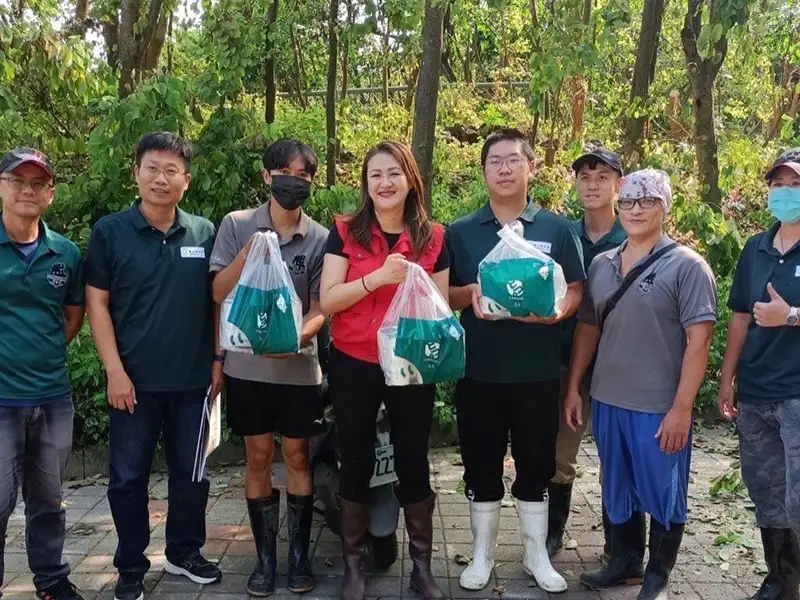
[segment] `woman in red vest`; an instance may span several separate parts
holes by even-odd
[[[381,402],[387,407],[399,485],[395,493],[404,509],[413,569],[409,585],[425,600],[437,600],[445,597],[431,574],[433,493],[429,480],[428,441],[432,420],[435,389],[433,385],[387,386],[379,363],[377,333],[399,284],[404,281],[410,261],[419,264],[430,274],[444,298],[448,298],[449,258],[443,242],[444,227],[429,220],[424,207],[424,190],[418,168],[408,147],[398,142],[382,142],[368,152],[362,166],[360,207],[350,216],[337,218],[328,238],[321,283],[321,308],[330,315],[333,346],[329,369],[329,382],[341,446],[341,478],[339,490],[342,547],[345,569],[341,595],[343,600],[363,600],[365,595],[364,552],[369,517],[368,492],[374,465],[375,422]]]

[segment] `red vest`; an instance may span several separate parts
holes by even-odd
[[[377,289],[349,308],[333,315],[331,322],[331,335],[336,349],[350,356],[371,363],[379,364],[377,334],[379,328],[399,286],[395,285],[388,285]],[[390,254],[402,254],[407,260],[419,263],[428,274],[432,273],[442,249],[444,229],[440,224],[433,224],[432,237],[419,259],[415,261],[411,239],[406,230],[401,234],[395,246],[390,249],[384,235],[377,226],[373,226],[371,237],[371,251],[367,250],[350,236],[347,220],[336,217],[335,222],[339,234],[344,243],[344,252],[348,257],[349,262],[346,277],[346,282],[356,281],[380,268]]]

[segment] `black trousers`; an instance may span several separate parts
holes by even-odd
[[[458,383],[456,391],[457,420],[467,497],[477,502],[490,502],[500,500],[504,496],[503,469],[510,434],[512,455],[515,463],[516,478],[511,491],[516,498],[523,501],[536,502],[545,500],[547,484],[555,473],[555,453],[559,422],[559,379],[536,382],[501,384],[464,379]]]
[[[339,494],[345,499],[353,502],[364,503],[368,500],[369,484],[374,468],[375,453],[376,419],[382,401],[385,405],[388,413],[397,474],[400,481],[395,493],[401,504],[413,504],[426,499],[432,494],[428,456],[428,444],[432,421],[435,390],[434,385],[414,385],[399,387],[387,387],[381,367],[352,357],[333,348],[329,368],[329,390],[334,407],[341,451],[341,465]]]

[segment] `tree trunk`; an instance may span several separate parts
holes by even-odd
[[[649,96],[649,89],[654,77],[658,43],[663,21],[665,0],[645,0],[630,96],[630,101],[641,112]],[[629,118],[624,154],[629,162],[636,165],[643,157],[643,146],[646,116],[641,114]]]
[[[137,24],[140,18],[141,6],[140,0],[122,0],[120,10],[117,45],[118,51],[117,56],[120,72],[118,96],[122,99],[132,94],[141,78],[141,72],[146,64],[146,60],[153,60],[152,56],[148,58],[148,53],[155,40],[159,27],[160,22],[165,19],[162,15],[163,0],[150,0],[146,22],[144,28],[141,33],[137,33]],[[166,37],[166,21],[162,26]],[[156,53],[155,60],[157,64],[158,57]],[[160,53],[161,46],[157,46]]]
[[[584,74],[575,76],[571,82],[572,100],[572,108],[571,112],[572,122],[572,128],[570,136],[570,142],[582,138],[585,124],[585,109],[588,92],[588,84]],[[584,0],[582,15],[582,22],[585,28],[588,28],[591,20],[592,4],[592,0]],[[585,41],[588,29],[584,29],[582,36]]]
[[[76,0],[73,22],[67,28],[68,35],[84,38],[89,24],[89,0]]]
[[[141,81],[143,76],[156,70],[161,52],[167,37],[168,28],[171,17],[171,12],[169,15],[163,14],[159,20],[152,39],[144,54],[139,70],[139,74],[138,81]]]
[[[304,71],[301,59],[301,52],[297,40],[293,23],[290,27],[290,36],[293,50],[294,68],[294,85],[297,92],[297,100],[303,110],[307,110],[307,103],[304,94],[302,81],[304,80]]]
[[[338,62],[338,34],[337,30],[338,6],[338,0],[330,0],[329,11],[328,36],[328,50],[329,58],[327,80],[326,113],[327,129],[326,176],[326,183],[329,187],[334,185],[336,181],[336,163],[338,151],[338,145],[336,137],[336,77]]]
[[[426,208],[430,213],[431,188],[433,176],[433,156],[441,64],[444,8],[438,0],[426,0],[423,33],[423,51],[415,102],[414,123],[412,138],[412,150],[421,172],[425,191]]]
[[[705,59],[701,56],[697,47],[697,42],[702,32],[701,14],[699,10],[700,4],[703,0],[687,0],[687,11],[681,33],[682,44],[693,96],[693,109],[695,120],[694,136],[699,178],[702,200],[718,213],[722,211],[722,195],[719,185],[719,172],[717,150],[717,141],[714,123],[714,99],[713,95],[716,78],[727,54],[728,44],[726,35],[722,35],[714,45],[714,53]],[[716,23],[710,22],[708,26],[713,27]]]
[[[24,16],[24,12],[26,8],[26,4],[25,0],[16,0],[13,5],[13,17],[17,20],[22,20]]]
[[[355,21],[356,11],[352,0],[346,0],[347,12],[347,33],[342,50],[342,80],[340,102],[340,118],[343,118],[345,105],[344,101],[347,95],[349,84],[349,67],[350,45],[350,39]]]
[[[705,202],[717,212],[721,211],[722,202],[721,193],[718,182],[719,176],[716,134],[714,124],[715,116],[713,90],[714,80],[710,78],[697,79],[697,84],[694,88],[695,144],[701,189]]]
[[[116,72],[119,68],[119,55],[118,51],[119,29],[119,20],[118,15],[114,14],[110,21],[103,24],[106,55],[108,64],[111,69]]]
[[[276,94],[275,71],[275,57],[274,44],[272,38],[277,20],[279,0],[273,0],[269,7],[267,17],[265,43],[265,121],[268,125],[274,123],[276,114]]]
[[[388,104],[389,100],[389,79],[390,41],[390,28],[388,16],[385,16],[386,22],[386,28],[383,43],[383,56],[382,79],[382,85],[383,89],[382,98],[384,104]]]

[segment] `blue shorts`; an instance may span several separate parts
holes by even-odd
[[[684,524],[687,520],[687,501],[692,439],[690,434],[687,444],[681,451],[671,454],[662,453],[655,435],[665,415],[640,412],[614,407],[593,399],[592,406],[592,425],[602,469],[602,498],[610,521],[614,524],[622,524],[629,520],[633,512],[645,512],[668,529],[670,523]]]

